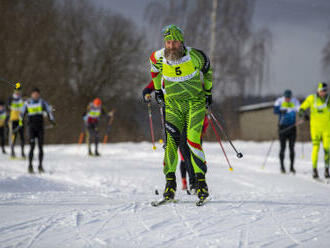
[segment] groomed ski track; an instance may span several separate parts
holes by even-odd
[[[229,171],[224,158],[217,143],[204,143],[209,170],[207,176],[211,198],[203,207],[196,207],[197,196],[190,196],[180,190],[181,184],[179,167],[177,172],[178,184],[177,198],[180,202],[152,208],[149,202],[162,198],[153,194],[156,188],[162,193],[164,185],[164,178],[162,174],[162,164],[163,150],[159,144],[155,152],[150,143],[120,143],[101,146],[102,157],[86,157],[86,146],[68,145],[45,146],[45,169],[51,173],[40,175],[30,175],[26,174],[27,162],[19,160],[9,160],[8,156],[0,155],[0,247],[8,248],[15,247],[29,248],[34,247],[94,247],[202,247],[330,247],[330,186],[311,179],[310,144],[305,144],[305,159],[301,153],[301,144],[296,144],[296,163],[297,175],[280,175],[278,165],[278,144],[274,144],[272,152],[265,169],[260,169],[270,143],[240,142],[234,142],[244,155],[244,159],[237,159],[226,143],[226,147],[235,171]],[[319,173],[323,178],[323,151],[320,153]]]

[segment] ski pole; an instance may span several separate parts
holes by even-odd
[[[165,150],[166,144],[166,134],[165,125],[164,114],[164,110],[163,112],[164,105],[162,105],[160,107],[160,111],[161,121],[162,129],[163,143],[164,143],[163,147]]]
[[[83,143],[84,137],[84,132],[81,132],[79,136],[78,143],[79,145]]]
[[[266,154],[264,161],[262,165],[262,169],[264,169],[266,165],[266,163],[270,154],[273,144],[275,140],[275,138],[273,138],[269,148]],[[281,134],[297,126],[298,126],[304,122],[304,120],[299,120],[299,121],[292,125],[280,131],[279,130],[279,134]]]
[[[115,110],[113,110],[109,112],[110,119],[109,120],[107,126],[106,133],[103,140],[103,144],[106,144],[108,142],[108,138],[111,128],[114,118],[114,116]]]
[[[212,119],[208,113],[208,118],[211,124],[212,128],[219,143],[222,150],[227,161],[228,167],[229,165],[229,170],[232,171],[233,171],[233,167],[232,167],[228,158],[222,144],[221,139],[217,131],[216,130],[216,129],[212,120]]]
[[[301,146],[302,150],[301,153],[302,151],[302,157],[301,155],[302,159],[306,158],[304,156],[304,143],[302,140]]]
[[[154,133],[152,119],[151,104],[152,103],[148,103],[147,107],[148,106],[149,123],[150,127],[151,137],[153,146],[152,149],[155,150],[156,150],[156,148],[154,138]]]
[[[274,142],[275,140],[276,139],[272,139],[272,141],[266,154],[264,161],[262,165],[262,169],[264,169],[269,156],[271,150]]]
[[[218,127],[226,137],[232,147],[236,153],[236,155],[238,158],[242,158],[243,156],[243,154],[242,153],[237,151],[237,150],[233,144],[229,136],[222,126],[220,124],[211,111],[209,109],[209,113],[210,115],[213,119]]]
[[[21,88],[21,84],[19,82],[15,83],[13,83],[5,79],[0,77],[0,82],[2,82],[10,85],[15,87],[15,89],[17,89]]]
[[[280,132],[279,130],[279,134],[281,134],[289,130],[302,124],[304,121],[302,118],[301,120],[300,120],[294,124],[290,126],[286,127],[288,128],[282,129]]]

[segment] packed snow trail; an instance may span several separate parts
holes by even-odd
[[[26,161],[9,160],[7,156],[0,155],[0,247],[21,247],[25,248],[38,247],[144,247],[301,247],[329,247],[330,239],[330,186],[311,180],[310,144],[305,145],[305,158],[301,159],[300,148],[301,144],[297,144],[296,176],[279,174],[278,157],[278,144],[275,144],[264,171],[261,166],[270,143],[234,142],[244,155],[244,159],[237,159],[229,146],[225,144],[234,169],[233,173],[229,171],[224,158],[217,143],[204,143],[209,170],[207,176],[211,199],[202,207],[195,207],[197,196],[190,196],[180,190],[181,186],[178,172],[178,189],[176,197],[180,201],[155,208],[150,205],[151,201],[162,198],[153,194],[156,188],[161,194],[165,184],[162,168],[163,151],[159,145],[157,150],[153,152],[151,143],[123,143],[101,146],[102,157],[86,157],[86,146],[70,145],[45,146],[45,169],[53,173],[42,175],[28,175]],[[323,176],[323,163],[320,163],[319,172]]]

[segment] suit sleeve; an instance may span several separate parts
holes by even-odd
[[[160,66],[155,56],[156,52],[153,52],[150,57],[151,70],[151,74],[152,80],[153,81],[155,90],[159,90],[161,89],[161,85],[162,73],[160,71]]]
[[[150,94],[155,90],[154,83],[152,79],[149,84],[143,89],[143,95]]]
[[[313,102],[314,98],[314,97],[315,96],[311,95],[307,97],[303,103],[302,103],[300,107],[300,111],[305,111],[309,108],[310,108]]]
[[[279,99],[277,99],[274,104],[274,106],[273,110],[274,114],[280,115],[282,113],[280,112],[281,100]]]
[[[204,89],[205,94],[211,94],[212,88],[213,72],[211,67],[210,60],[205,54],[205,53],[200,50],[192,48],[192,54],[196,57],[198,66],[198,69],[203,73]]]
[[[27,101],[26,101],[23,106],[22,110],[19,117],[21,121],[22,120],[23,120],[27,111]]]
[[[46,112],[48,116],[49,120],[54,121],[54,117],[52,113],[52,109],[51,108],[47,102],[43,100],[43,105],[42,103],[43,107],[43,110],[46,111]]]

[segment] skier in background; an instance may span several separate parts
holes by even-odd
[[[330,133],[330,104],[328,92],[328,85],[323,82],[319,82],[316,94],[312,94],[308,96],[302,104],[300,108],[299,115],[307,120],[310,119],[310,129],[312,142],[313,146],[312,153],[313,178],[319,178],[317,167],[318,159],[318,154],[320,146],[321,140],[323,144],[325,167],[324,174],[325,178],[330,178],[329,171],[329,165]],[[310,110],[310,117],[304,112],[309,108]]]
[[[30,145],[29,160],[28,173],[34,173],[33,166],[33,162],[35,143],[36,138],[38,140],[39,156],[39,164],[38,169],[40,174],[44,172],[43,165],[43,158],[44,152],[43,154],[44,134],[44,113],[46,113],[50,122],[55,126],[55,120],[50,107],[47,102],[40,97],[40,91],[38,88],[34,88],[31,93],[31,98],[26,101],[23,107],[20,117],[20,127],[22,124],[26,113],[28,117],[28,125]]]
[[[298,100],[292,96],[291,90],[285,90],[283,96],[278,98],[275,102],[274,107],[274,113],[279,116],[278,126],[280,145],[280,151],[279,155],[280,161],[280,168],[282,173],[286,173],[284,162],[286,145],[287,141],[289,142],[290,158],[290,172],[294,174],[296,172],[294,167],[295,149],[294,149],[296,138],[297,131],[295,126],[296,120],[296,114],[299,110],[300,104]]]
[[[0,139],[2,151],[3,154],[6,154],[5,147],[5,128],[7,120],[7,115],[4,102],[2,101],[0,101]]]
[[[197,195],[203,202],[209,195],[205,177],[207,169],[204,153],[201,144],[201,136],[206,110],[205,104],[210,105],[212,101],[211,88],[212,90],[212,71],[210,67],[210,62],[206,55],[201,51],[184,45],[184,39],[182,30],[174,25],[170,25],[163,28],[162,33],[164,38],[165,48],[152,53],[150,57],[151,67],[151,74],[155,88],[155,95],[156,101],[160,104],[165,103],[165,125],[167,137],[165,142],[167,142],[164,159],[164,173],[166,177],[166,183],[165,190],[163,195],[165,200],[174,199],[177,185],[175,174],[178,158],[177,150],[180,143],[180,138],[185,126],[187,131],[187,142],[191,156],[191,160],[198,182]],[[161,88],[162,80],[164,81],[165,98]],[[200,75],[201,71],[203,74],[204,85],[202,84]]]
[[[15,150],[15,145],[18,134],[20,135],[21,147],[21,155],[24,159],[26,156],[25,157],[24,147],[25,143],[24,130],[24,126],[19,126],[19,121],[22,110],[24,103],[24,102],[21,95],[21,88],[19,88],[14,91],[13,95],[9,98],[7,106],[9,114],[9,136],[11,148],[11,157],[14,158],[16,157]]]
[[[99,137],[99,133],[98,128],[100,117],[106,113],[106,111],[102,105],[102,102],[100,98],[95,98],[92,102],[88,104],[86,113],[84,117],[84,119],[86,127],[86,138],[88,145],[88,155],[92,156],[94,155],[96,156],[100,156],[100,154],[98,150]],[[94,138],[95,148],[95,152],[93,155],[92,151],[91,147],[92,141]]]

